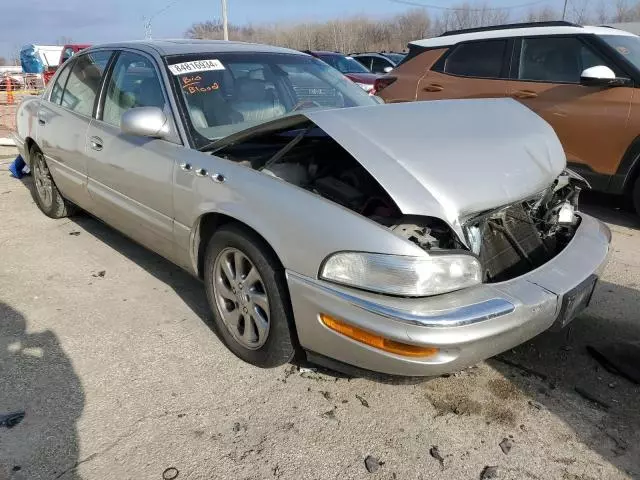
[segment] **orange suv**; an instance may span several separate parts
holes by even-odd
[[[460,98],[512,97],[542,116],[555,130],[564,147],[569,166],[589,180],[595,190],[630,196],[640,214],[640,90],[640,37],[621,30],[608,27],[585,27],[565,22],[543,22],[489,27],[448,32],[438,37],[410,42],[409,53],[403,62],[390,73],[376,82],[375,91],[386,103]]]

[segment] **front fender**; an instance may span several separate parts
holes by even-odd
[[[313,278],[317,277],[319,266],[329,254],[339,251],[364,251],[403,255],[425,255],[424,251],[407,240],[396,235],[383,226],[317,195],[279,179],[218,158],[215,172],[225,176],[224,183],[215,183],[210,176],[194,178],[195,209],[192,214],[192,236],[197,238],[200,219],[207,213],[216,213],[228,216],[250,227],[265,239],[277,255],[285,268]],[[198,239],[194,238],[192,242],[192,260],[197,259]]]

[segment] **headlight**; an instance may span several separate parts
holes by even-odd
[[[371,84],[366,84],[358,82],[355,82],[356,84],[367,92],[369,92],[373,89],[373,85]]]
[[[476,258],[467,254],[437,254],[423,257],[400,256],[360,252],[339,252],[328,257],[321,268],[320,277],[326,280],[366,290],[388,294],[406,296],[429,296],[457,290],[481,283],[482,279],[481,266]]]

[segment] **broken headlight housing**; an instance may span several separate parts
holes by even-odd
[[[427,256],[414,257],[361,252],[339,252],[330,256],[324,261],[320,271],[320,278],[333,282],[356,288],[385,294],[416,297],[436,295],[472,286],[482,282],[482,271],[480,263],[476,257],[463,253],[431,254]]]

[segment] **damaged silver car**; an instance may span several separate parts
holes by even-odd
[[[578,211],[578,197],[587,182],[567,169],[563,149],[548,123],[512,100],[472,100],[382,105],[318,59],[286,49],[228,42],[156,41],[105,45],[85,50],[64,65],[41,98],[26,99],[18,109],[16,143],[34,171],[34,199],[45,214],[58,219],[82,208],[202,279],[216,326],[228,348],[245,361],[265,368],[285,364],[298,352],[315,362],[339,368],[346,365],[393,374],[429,376],[457,370],[513,347],[551,327],[562,328],[587,306],[609,251],[610,232],[601,222]]]

